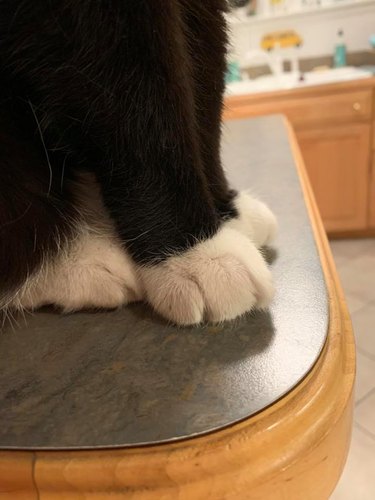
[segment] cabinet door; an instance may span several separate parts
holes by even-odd
[[[330,232],[348,231],[365,229],[367,227],[368,185],[370,154],[370,137],[371,127],[367,124],[348,124],[329,127],[323,127],[318,130],[298,131],[297,136],[306,166],[326,230]]]

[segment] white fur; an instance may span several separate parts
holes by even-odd
[[[264,245],[270,244],[276,235],[277,229],[277,225],[276,218],[267,205],[245,192],[240,192],[233,201],[240,217],[229,220],[225,223],[227,227],[237,230],[250,238],[258,248]]]
[[[35,309],[46,304],[52,304],[56,305],[66,312],[89,308],[115,308],[126,304],[132,301],[141,300],[143,295],[136,272],[136,268],[130,257],[122,247],[115,233],[112,222],[107,214],[101,198],[99,188],[93,176],[86,174],[76,186],[76,196],[78,197],[81,217],[76,224],[76,235],[73,241],[65,244],[53,260],[47,258],[38,272],[28,280],[13,300],[10,305],[18,308]]]
[[[82,231],[67,251],[59,255],[57,259],[44,265],[38,274],[27,283],[19,299],[20,306],[27,309],[35,309],[46,304],[53,304],[61,308],[64,312],[68,312],[88,308],[115,308],[142,298],[142,294],[136,274],[135,268],[127,254],[122,250],[116,239],[108,235],[93,234],[88,231]]]
[[[177,324],[185,325],[196,324],[204,320],[219,322],[232,319],[256,307],[266,307],[272,298],[274,292],[270,272],[261,254],[247,237],[235,230],[224,226],[214,237],[199,243],[181,255],[169,257],[166,261],[157,265],[139,269],[148,302],[162,315]]]
[[[261,202],[241,192],[235,201],[240,218],[226,222],[217,234],[210,239],[200,242],[182,254],[168,257],[165,262],[152,266],[137,267],[120,243],[102,201],[99,187],[92,176],[87,175],[77,186],[80,209],[80,217],[76,224],[76,238],[63,246],[54,260],[46,259],[38,272],[29,279],[8,305],[17,308],[35,309],[45,304],[54,304],[66,312],[89,308],[115,308],[145,298],[162,315],[175,323],[183,325],[197,324],[204,320],[218,322],[232,319],[256,307],[266,307],[274,294],[270,271],[257,247],[269,242],[276,231],[276,221],[271,211]]]

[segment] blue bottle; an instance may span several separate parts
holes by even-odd
[[[344,38],[344,33],[342,29],[340,29],[337,34],[337,41],[335,46],[334,57],[334,67],[337,68],[346,66],[346,46]]]
[[[238,62],[239,61],[231,60],[233,61],[229,61],[227,65],[227,69],[225,77],[225,81],[227,84],[229,83],[241,81],[241,75],[240,66]]]

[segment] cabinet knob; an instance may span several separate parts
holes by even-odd
[[[353,109],[356,111],[360,111],[361,109],[361,104],[359,102],[355,102],[353,105]]]

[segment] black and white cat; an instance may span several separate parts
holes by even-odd
[[[275,217],[264,204],[244,193],[237,193],[229,188],[220,161],[219,151],[226,48],[225,0],[0,0],[0,310],[33,309],[51,303],[67,312],[87,308],[115,308],[137,300],[145,300],[164,317],[178,324],[195,324],[205,320],[216,322],[234,318],[255,307],[267,307],[273,295],[271,274],[258,248],[272,240],[276,226]]]

